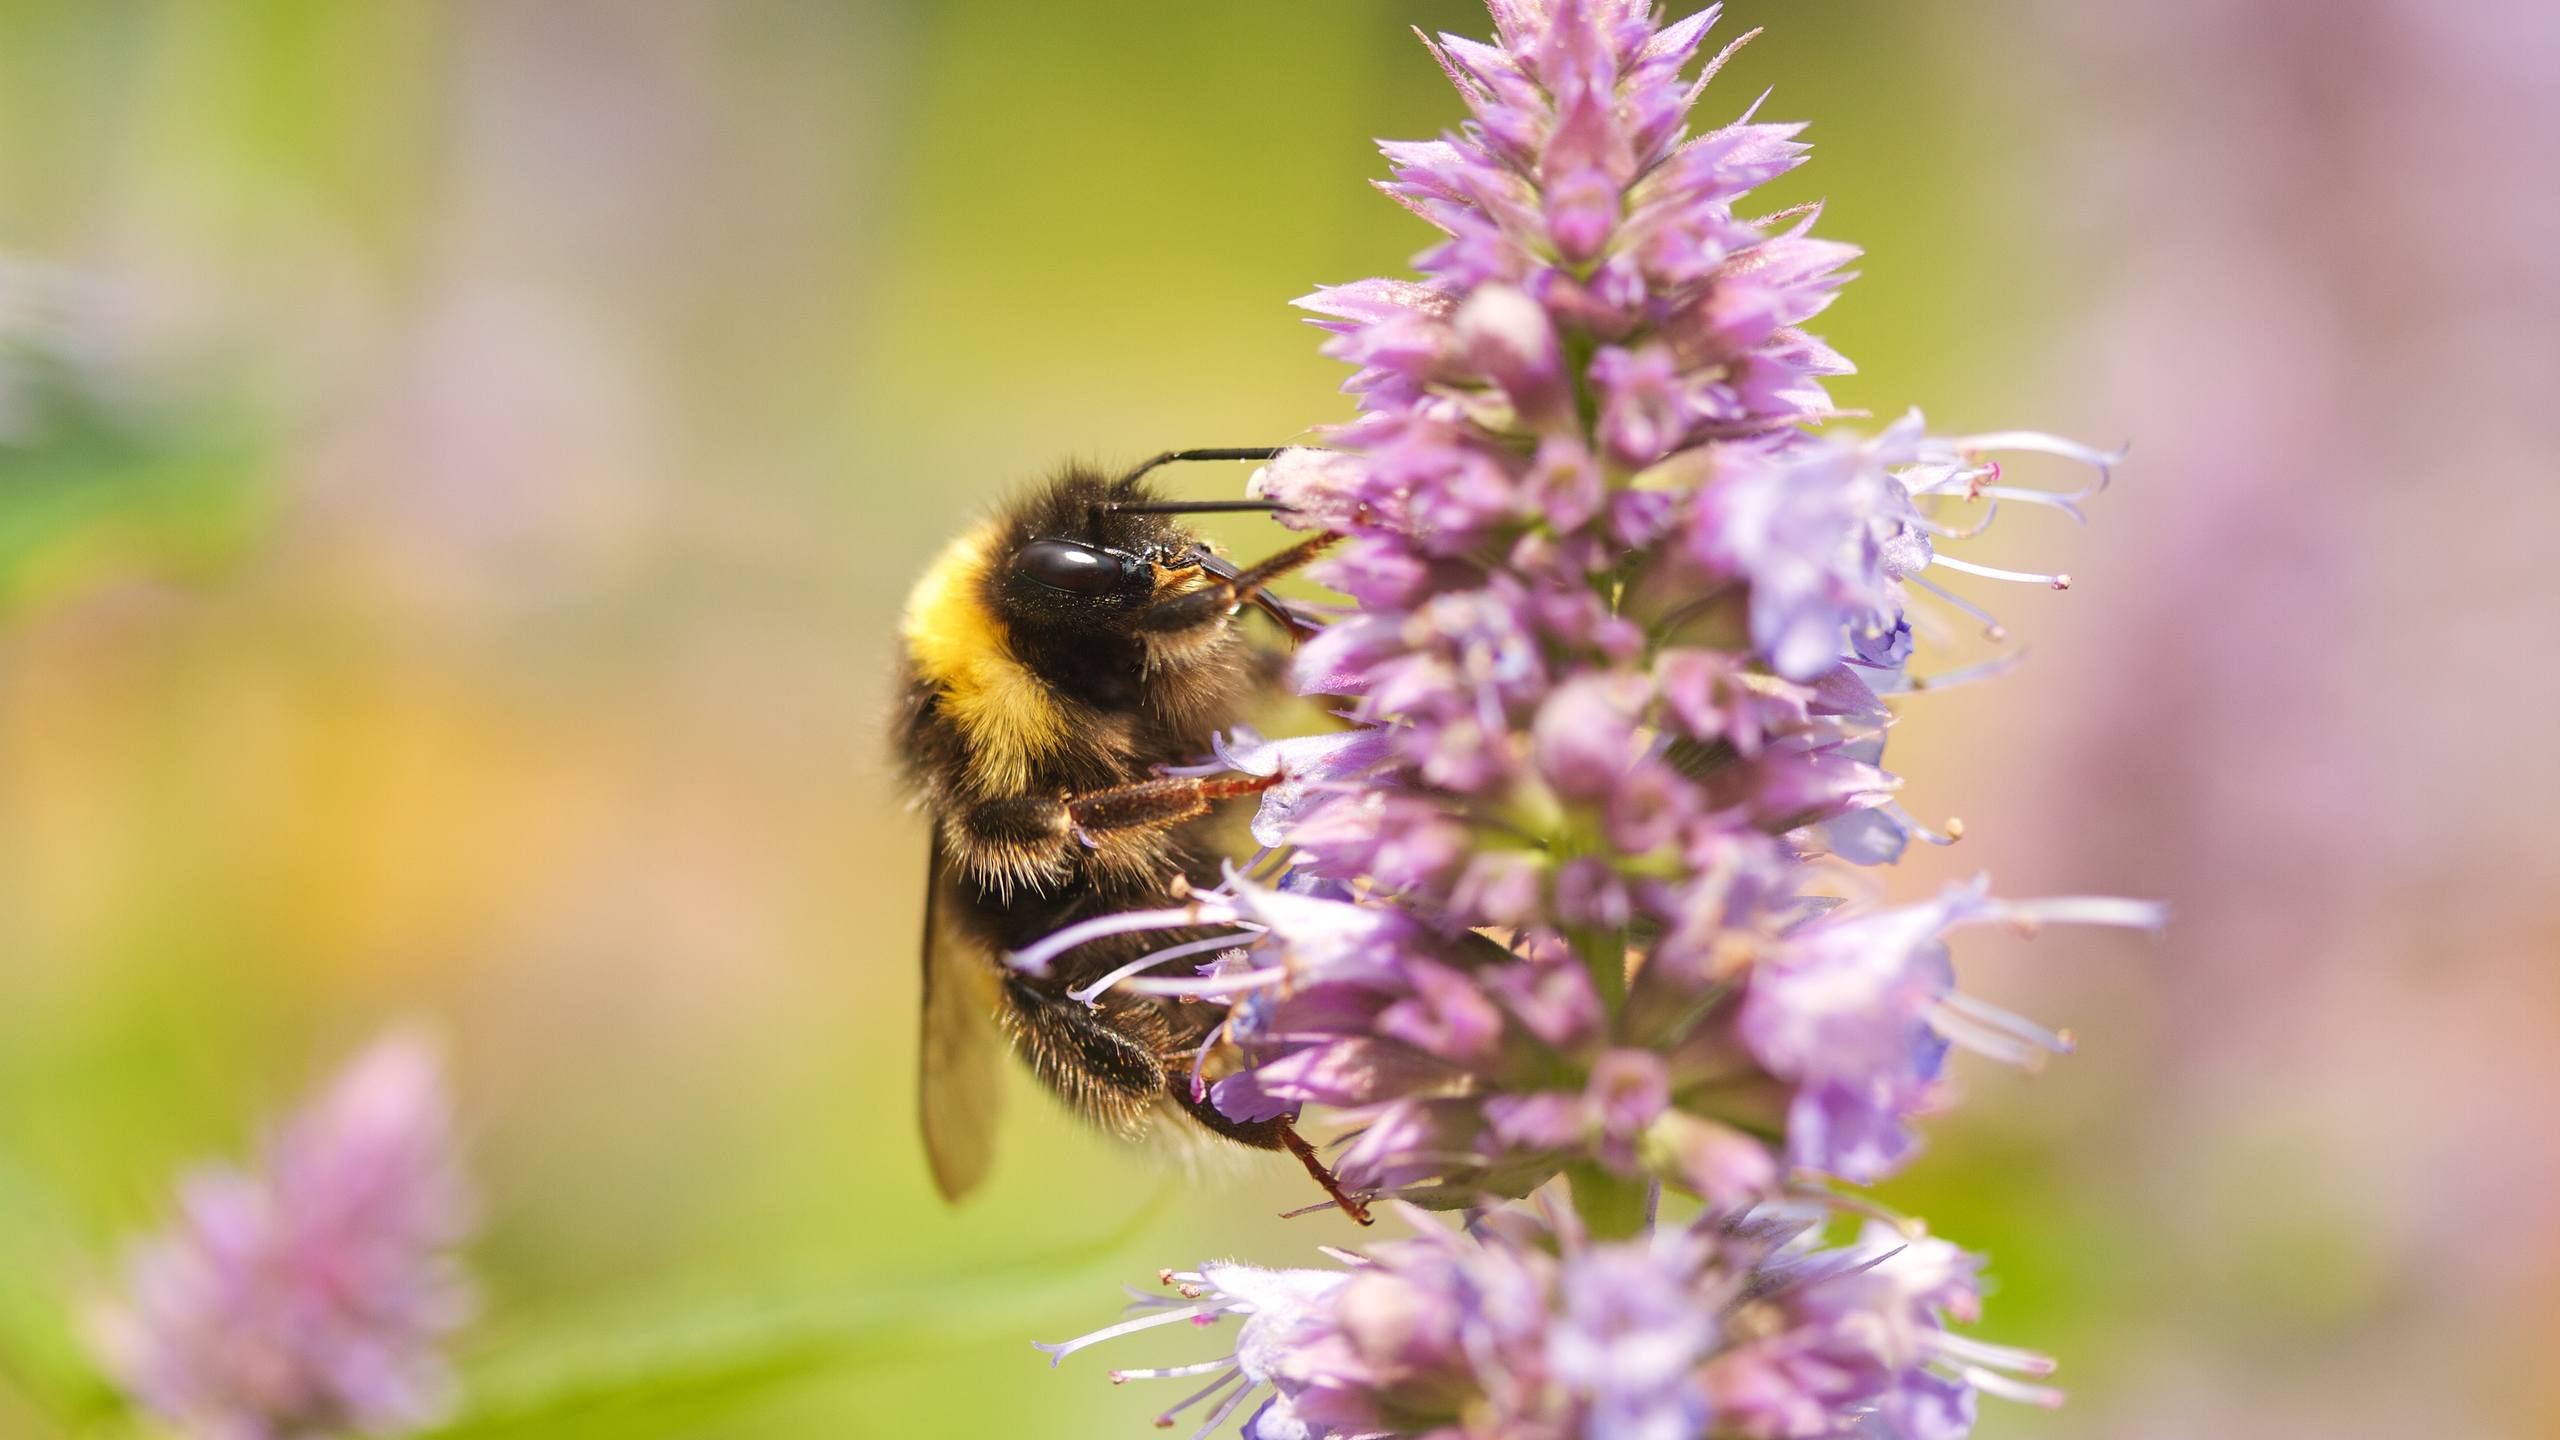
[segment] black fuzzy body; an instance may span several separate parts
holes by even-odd
[[[894,742],[918,802],[935,824],[927,983],[937,922],[984,972],[997,1024],[1014,1050],[1072,1108],[1109,1132],[1136,1139],[1175,1113],[1212,1132],[1262,1149],[1279,1146],[1280,1121],[1238,1125],[1192,1093],[1193,1059],[1223,1013],[1215,1006],[1108,990],[1093,1007],[1067,994],[1149,951],[1207,933],[1177,930],[1104,938],[1068,951],[1037,975],[1009,966],[1004,957],[1068,925],[1097,916],[1177,905],[1186,886],[1217,883],[1221,858],[1206,813],[1084,836],[1064,821],[1063,799],[1154,781],[1161,767],[1197,763],[1274,680],[1273,656],[1250,645],[1227,609],[1178,634],[1144,629],[1146,613],[1199,584],[1196,570],[1183,565],[1197,538],[1164,516],[1113,514],[1102,507],[1132,494],[1089,472],[1072,471],[994,516],[936,562],[953,567],[930,615],[912,614]],[[1010,571],[1006,558],[1036,540],[1088,542],[1146,562],[1119,594],[1096,596],[1054,594]],[[983,699],[990,687],[968,683],[977,670],[999,675],[1026,723]],[[942,646],[974,658],[963,674],[925,638],[964,631],[974,643]],[[1045,737],[1011,764],[988,760],[1016,731]]]

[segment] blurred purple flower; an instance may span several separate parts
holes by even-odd
[[[438,1052],[422,1037],[402,1032],[378,1042],[274,1134],[254,1172],[213,1166],[188,1175],[180,1190],[180,1215],[170,1229],[133,1249],[123,1298],[101,1307],[93,1326],[103,1361],[137,1403],[189,1435],[212,1440],[272,1440],[417,1431],[447,1408],[450,1377],[436,1345],[469,1316],[469,1291],[450,1254],[472,1227],[472,1201],[457,1162]]]

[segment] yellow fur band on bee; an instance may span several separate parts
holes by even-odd
[[[1066,740],[1067,719],[1052,694],[1015,655],[1004,626],[982,601],[984,580],[997,537],[992,522],[957,539],[939,555],[912,591],[902,622],[902,635],[919,676],[942,691],[942,711],[959,726],[969,743],[969,777],[983,794],[1011,793],[1028,787],[1035,762],[1058,751]]]

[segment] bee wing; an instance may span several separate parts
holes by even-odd
[[[994,1023],[995,975],[989,958],[949,924],[948,868],[939,834],[932,845],[924,916],[918,1100],[920,1126],[935,1184],[946,1201],[959,1201],[982,1181],[989,1167],[999,1094]]]

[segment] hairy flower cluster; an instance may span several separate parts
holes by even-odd
[[[449,1377],[436,1345],[470,1313],[468,1290],[448,1253],[469,1230],[473,1206],[456,1161],[438,1053],[418,1037],[399,1035],[376,1044],[273,1136],[256,1171],[211,1166],[188,1176],[180,1191],[181,1215],[168,1231],[134,1248],[124,1296],[93,1317],[101,1358],[136,1402],[186,1435],[212,1440],[296,1440],[300,1437],[407,1433],[434,1421],[446,1407]]]
[[[1315,574],[1352,602],[1297,654],[1299,687],[1334,700],[1351,729],[1297,740],[1228,736],[1213,766],[1276,777],[1254,826],[1266,854],[1178,908],[1088,920],[1016,955],[1031,969],[1100,934],[1217,926],[1096,983],[1231,1006],[1200,1058],[1197,1084],[1239,1121],[1325,1108],[1352,1128],[1336,1170],[1349,1187],[1435,1209],[1483,1210],[1565,1176],[1582,1224],[1614,1241],[1636,1230],[1662,1191],[1696,1197],[1708,1219],[1682,1242],[1537,1256],[1506,1238],[1458,1268],[1509,1296],[1499,1312],[1538,1352],[1469,1341],[1467,1386],[1433,1367],[1419,1394],[1469,1397],[1456,1413],[1413,1398],[1366,1366],[1345,1307],[1403,1269],[1390,1251],[1319,1297],[1298,1279],[1287,1363],[1259,1366],[1287,1400],[1254,1434],[1435,1434],[1462,1413],[1470,1435],[1961,1434],[1975,1373],[1909,1358],[1871,1386],[1806,1379],[1843,1368],[1814,1343],[1756,1369],[1769,1312],[1737,1303],[1773,1260],[1733,1248],[1808,1179],[1881,1180],[1915,1152],[1914,1119],[1941,1104],[1950,1049],[2032,1064],[2067,1041],[1956,988],[1947,939],[1970,926],[2157,925],[2157,907],[2106,898],[2000,901],[1978,880],[1919,904],[1881,905],[1856,867],[1896,860],[1912,837],[1945,843],[1895,804],[1884,697],[1979,677],[2002,661],[1914,678],[1913,657],[1958,615],[1999,628],[1929,571],[2068,588],[2067,576],[1998,570],[1946,553],[2014,501],[2077,513],[2115,457],[2027,431],[1937,439],[1916,413],[1866,436],[1817,427],[1836,417],[1822,385],[1848,363],[1799,327],[1829,304],[1855,251],[1810,234],[1815,208],[1744,219],[1747,192],[1800,163],[1799,127],[1744,120],[1693,134],[1687,116],[1725,55],[1697,64],[1714,9],[1663,26],[1641,0],[1490,0],[1498,41],[1427,40],[1472,118],[1441,141],[1388,145],[1388,193],[1443,233],[1412,280],[1365,280],[1308,296],[1360,411],[1324,448],[1284,451],[1253,482],[1290,523],[1340,537]],[[1580,1305],[1623,1301],[1698,1339],[1670,1408],[1595,1409],[1553,1361]],[[1822,1297],[1846,1331],[1903,1336],[1902,1301],[1847,1272],[1787,1293]],[[2069,494],[2009,484],[1994,454],[2057,455],[2095,468],[2093,485]],[[1331,1375],[1383,1408],[1309,1406]],[[1568,1278],[1587,1262],[1612,1267],[1585,1297]]]

